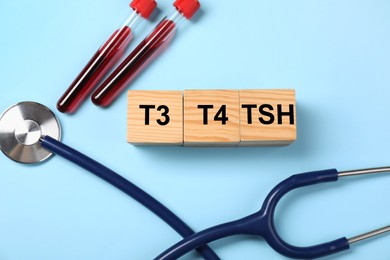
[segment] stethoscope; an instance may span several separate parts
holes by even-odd
[[[176,259],[195,248],[206,259],[220,259],[206,244],[210,242],[233,235],[244,234],[262,236],[274,250],[288,257],[306,259],[310,259],[327,255],[349,249],[351,244],[386,232],[390,231],[390,226],[382,228],[348,239],[344,237],[333,241],[309,247],[296,247],[285,242],[278,234],[274,225],[274,212],[277,204],[284,195],[294,189],[323,182],[337,181],[341,177],[386,172],[390,171],[389,167],[340,172],[334,169],[305,173],[294,175],[277,185],[268,195],[259,211],[242,219],[219,225],[194,234],[193,230],[172,212],[158,201],[123,177],[92,159],[60,142],[61,136],[61,129],[59,121],[50,109],[40,104],[33,102],[21,102],[7,109],[0,118],[0,147],[3,153],[14,161],[24,163],[36,163],[45,161],[54,153],[89,171],[122,191],[152,211],[185,238],[161,254],[155,259]]]
[[[303,173],[291,176],[274,187],[268,195],[263,203],[262,207],[258,212],[235,221],[230,222],[209,228],[185,238],[162,253],[154,260],[170,260],[177,259],[192,250],[200,246],[225,237],[242,234],[259,236],[263,237],[270,246],[276,251],[281,254],[291,258],[306,259],[311,259],[332,254],[349,249],[351,244],[390,231],[390,225],[349,239],[344,237],[325,243],[308,247],[299,247],[291,245],[284,241],[279,235],[274,224],[274,214],[277,204],[284,195],[294,189],[325,182],[332,182],[337,181],[341,177],[375,173],[390,172],[390,167],[382,167],[351,171],[339,172],[335,169]]]
[[[122,191],[137,201],[157,215],[181,235],[181,236],[186,237],[194,233],[192,229],[170,210],[144,191],[123,177],[101,164],[72,148],[60,142],[61,136],[61,127],[59,121],[51,110],[45,106],[35,102],[21,102],[7,109],[0,118],[0,148],[5,155],[16,162],[30,164],[42,162],[50,158],[53,153],[58,155],[89,171]],[[202,246],[196,250],[206,259],[220,259],[208,246]]]

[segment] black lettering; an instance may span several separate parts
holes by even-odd
[[[252,124],[252,108],[257,108],[257,105],[255,104],[244,104],[243,103],[242,108],[246,108],[247,110],[247,124]]]
[[[226,125],[227,120],[228,122],[228,117],[226,115],[226,105],[222,105],[214,117],[214,121],[222,121],[222,124],[225,125]]]
[[[165,118],[165,121],[161,121],[159,118],[157,121],[158,124],[163,126],[168,124],[170,120],[170,118],[168,114],[169,112],[169,108],[165,105],[161,105],[157,108],[157,111],[165,110],[164,111],[161,115],[162,116]]]
[[[198,109],[203,109],[203,124],[206,125],[208,124],[208,109],[213,108],[213,105],[198,105]]]
[[[280,104],[277,105],[278,120],[278,124],[282,124],[283,123],[282,118],[284,116],[289,116],[289,124],[292,125],[294,124],[294,105],[292,104],[289,105],[289,111],[287,112],[283,112],[282,109],[282,105]]]
[[[154,109],[155,107],[155,105],[139,105],[140,110],[141,109],[145,109],[145,125],[149,125],[150,117],[150,109]]]
[[[267,120],[264,119],[264,117],[260,117],[258,118],[260,122],[261,123],[265,125],[269,125],[274,123],[275,119],[274,115],[270,112],[269,111],[273,111],[274,110],[272,106],[273,105],[265,104],[264,104],[260,106],[259,109],[260,114],[264,116],[269,117],[269,119]],[[269,110],[267,112],[265,109]]]

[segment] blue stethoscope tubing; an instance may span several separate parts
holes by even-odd
[[[87,156],[76,150],[48,136],[44,136],[40,140],[42,147],[68,160],[94,174],[117,188],[137,201],[157,215],[182,236],[186,237],[194,234],[194,231],[176,215],[166,207],[150,195],[123,177]],[[220,259],[211,248],[206,245],[203,245],[196,249],[205,259],[215,260]]]
[[[257,212],[241,219],[212,227],[204,230],[185,238],[165,251],[155,258],[155,260],[170,260],[177,259],[192,250],[200,246],[225,237],[236,235],[253,235],[263,237],[266,241],[274,250],[283,255],[291,258],[306,259],[311,259],[328,255],[349,249],[352,243],[390,231],[390,226],[385,227],[350,239],[344,237],[325,243],[308,247],[299,247],[291,245],[286,242],[280,237],[275,228],[274,221],[274,213],[277,205],[280,200],[285,194],[294,189],[315,184],[326,182],[335,182],[341,177],[372,173],[389,172],[390,168],[386,167],[376,168],[344,172],[339,172],[335,169],[326,170],[297,174],[290,177],[283,181],[273,188],[266,198],[261,209]]]

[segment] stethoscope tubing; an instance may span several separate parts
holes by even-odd
[[[257,212],[241,219],[212,227],[204,230],[185,238],[159,255],[153,260],[172,260],[177,259],[200,245],[206,244],[213,241],[229,236],[243,234],[259,236],[263,237],[273,249],[281,254],[291,258],[304,259],[311,259],[327,255],[349,249],[349,241],[344,237],[322,244],[306,247],[297,247],[289,244],[282,239],[278,234],[274,225],[274,213],[277,205],[282,197],[293,189],[325,182],[333,182],[338,180],[338,171],[335,169],[324,170],[293,175],[280,183],[272,189],[264,201],[261,209]]]
[[[194,231],[176,215],[166,207],[150,195],[120,175],[103,165],[78,151],[48,136],[44,136],[40,140],[42,147],[60,156],[92,173],[125,193],[134,199],[157,215],[183,237],[187,237],[195,233]],[[215,260],[220,259],[210,247],[206,245],[203,245],[196,250],[206,259]]]
[[[292,190],[302,187],[327,182],[336,182],[342,177],[382,173],[390,172],[390,167],[379,167],[375,168],[371,168],[339,172],[335,169],[331,169],[304,173],[293,175],[281,182],[272,189],[264,201],[261,209],[257,212],[241,219],[212,227],[199,232],[185,238],[169,248],[154,259],[157,260],[173,260],[182,256],[200,245],[204,245],[219,239],[230,236],[242,234],[259,236],[263,237],[270,246],[276,251],[281,254],[291,258],[304,259],[312,259],[328,255],[349,249],[351,244],[380,235],[385,233],[390,232],[390,225],[356,236],[348,239],[344,237],[331,241],[307,247],[299,247],[291,245],[284,241],[279,235],[274,224],[274,213],[277,205],[282,197]]]

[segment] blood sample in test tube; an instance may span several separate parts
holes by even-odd
[[[106,73],[111,69],[120,58],[122,56],[132,37],[132,30],[144,19],[148,19],[151,14],[157,5],[155,0],[133,0],[130,4],[131,10],[130,14],[123,25],[116,30],[97,51],[62,96],[57,103],[57,108],[60,112],[69,113],[73,113],[78,109],[81,104],[93,90]]]
[[[127,85],[142,71],[144,67],[168,45],[178,26],[183,20],[189,20],[201,6],[198,0],[177,0],[173,3],[173,7],[154,29],[129,55],[96,90],[92,95],[92,102],[96,105],[104,107],[109,106]]]

